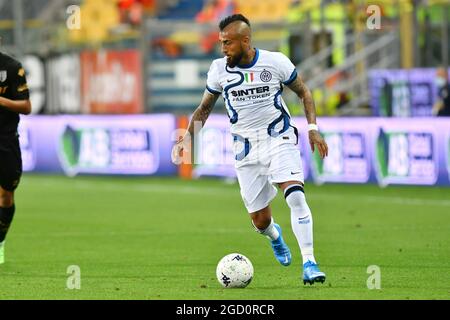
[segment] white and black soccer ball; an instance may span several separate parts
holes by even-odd
[[[241,254],[237,253],[233,253],[225,256],[220,260],[217,266],[216,272],[217,278],[223,287],[228,288],[244,288],[249,285],[253,277],[254,271],[253,266],[251,262],[248,258]]]

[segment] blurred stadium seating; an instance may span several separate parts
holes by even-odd
[[[250,21],[257,23],[262,23],[281,22],[285,20],[289,10],[292,0],[268,0],[264,1],[250,0],[237,0],[236,3],[237,7],[237,11],[241,13],[250,19]]]
[[[177,1],[172,1],[167,8],[157,15],[159,19],[168,20],[193,20],[198,12],[202,9],[203,5],[203,0],[181,0]]]
[[[369,1],[217,0],[173,0],[167,1],[145,0],[85,0],[81,1],[20,0],[0,2],[0,32],[4,50],[18,55],[35,53],[44,62],[50,56],[87,49],[138,49],[142,54],[145,111],[187,113],[194,108],[203,89],[203,84],[209,62],[221,54],[217,45],[217,23],[223,16],[233,12],[240,12],[249,17],[254,27],[253,39],[256,46],[270,50],[282,51],[298,64],[299,70],[314,92],[319,115],[374,115],[369,82],[369,71],[374,69],[431,68],[443,65],[448,61],[448,32],[442,25],[449,25],[443,13],[448,11],[448,0],[420,1]],[[65,9],[70,5],[79,5],[82,13],[82,28],[78,30],[67,30],[65,22],[69,16]],[[369,15],[367,8],[370,4],[379,6],[382,24],[380,30],[371,30],[365,26]],[[198,72],[191,83],[179,84],[176,80],[176,72],[182,70],[182,64],[188,64]],[[292,95],[285,93],[287,102],[295,114],[301,113],[301,107]],[[16,24],[17,18],[24,24]],[[414,37],[411,28],[416,29]],[[222,113],[223,107],[216,110]]]

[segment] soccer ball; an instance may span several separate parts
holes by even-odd
[[[253,277],[254,271],[253,266],[251,262],[248,258],[241,254],[237,253],[233,253],[225,256],[220,260],[217,266],[216,273],[218,281],[226,288],[244,288],[249,285]]]

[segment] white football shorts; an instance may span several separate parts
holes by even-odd
[[[297,181],[304,182],[303,166],[301,160],[300,151],[297,144],[290,143],[286,143],[277,146],[267,152],[264,156],[260,156],[257,162],[250,163],[239,166],[236,166],[237,177],[240,185],[241,195],[245,206],[250,214],[267,207],[277,194],[277,189],[273,184],[291,181]]]

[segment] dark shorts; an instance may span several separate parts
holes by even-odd
[[[19,183],[22,173],[22,162],[21,153],[18,136],[4,137],[0,135],[0,186],[4,189],[8,191],[14,191],[17,187]]]

